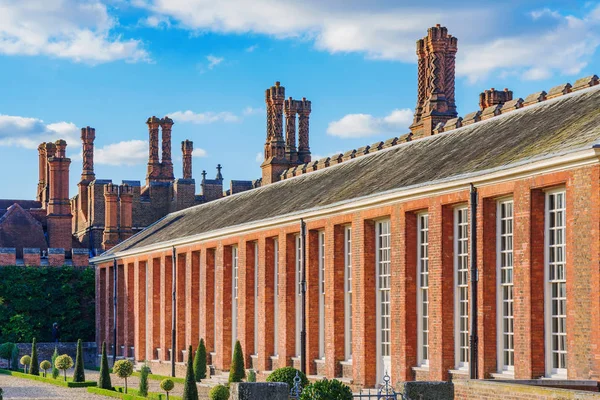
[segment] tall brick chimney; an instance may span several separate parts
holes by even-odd
[[[147,119],[146,125],[147,123],[149,131],[149,158],[147,168],[146,184],[149,185],[150,181],[158,179],[161,173],[161,168],[159,159],[158,146],[159,138],[158,140],[159,128],[161,120],[153,116]]]
[[[505,103],[513,99],[513,92],[506,88],[502,91],[495,90],[494,88],[489,89],[491,90],[486,90],[480,94],[479,99],[479,104],[481,111],[488,107]]]
[[[181,142],[182,155],[183,159],[183,179],[192,179],[192,162],[193,142],[189,140],[186,140]]]
[[[284,106],[284,110],[286,119],[286,126],[285,133],[286,139],[285,154],[287,159],[292,162],[296,162],[298,158],[296,143],[296,117],[298,110],[298,102],[289,97],[289,98],[285,100]]]
[[[172,127],[174,123],[172,119],[166,116],[160,120],[160,124],[162,131],[162,146],[161,169],[161,176],[162,180],[169,181],[174,180],[174,175],[171,151],[171,141],[172,143],[171,137]]]
[[[103,240],[102,245],[104,250],[107,250],[119,243],[118,216],[118,196],[119,186],[109,183],[104,186],[105,208],[105,226],[103,234]]]
[[[120,221],[120,240],[122,241],[127,239],[133,235],[132,227],[132,211],[133,191],[133,187],[126,184],[122,184],[119,188]]]
[[[56,155],[56,144],[49,142],[45,144],[45,152],[46,166],[45,170],[46,174],[45,181],[45,186],[42,192],[42,207],[47,210],[50,196],[50,169],[48,163],[48,161]]]
[[[38,155],[39,167],[39,177],[37,189],[36,200],[42,202],[43,200],[43,193],[46,186],[47,168],[46,145],[45,141],[38,146],[38,150],[39,156]]]
[[[65,157],[67,143],[62,139],[55,142],[54,147],[50,146],[46,146],[46,150],[47,154],[53,154],[48,159],[48,186],[47,228],[49,248],[63,248],[70,251],[72,247],[71,223],[72,219],[71,210],[71,206],[69,198],[69,168],[71,160]]]
[[[81,179],[78,185],[78,197],[79,203],[78,208],[81,212],[84,219],[87,220],[88,216],[88,204],[89,200],[88,195],[88,191],[89,183],[95,179],[93,156],[94,154],[95,129],[88,126],[81,129],[82,151],[83,168],[82,169]]]
[[[433,134],[433,130],[438,123],[444,122],[457,116],[455,100],[455,60],[457,49],[457,38],[448,34],[447,29],[438,25],[428,29],[428,35],[417,41],[418,71],[418,96],[413,123],[410,128],[414,139],[422,138]]]
[[[263,184],[269,184],[275,182],[279,179],[279,175],[288,167],[288,161],[285,157],[285,142],[283,136],[283,108],[285,100],[285,88],[279,84],[281,83],[276,81],[275,85],[266,90],[265,98],[267,113],[267,138],[264,150],[264,161],[261,166],[262,170],[262,180]]]
[[[309,118],[311,111],[311,102],[304,97],[298,103],[299,125],[298,123],[299,136],[298,159],[300,163],[306,163],[311,161],[311,156],[309,144]]]

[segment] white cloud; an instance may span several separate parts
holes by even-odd
[[[266,109],[259,107],[256,108],[254,107],[249,106],[245,108],[242,113],[244,116],[248,116],[260,114],[264,114]]]
[[[234,114],[230,112],[217,112],[219,113],[212,112],[196,113],[190,110],[185,111],[179,111],[173,112],[169,114],[172,119],[178,122],[188,122],[198,124],[208,124],[218,122],[227,122],[225,123],[239,122],[240,118]]]
[[[195,148],[192,152],[192,157],[198,157],[196,158],[206,157],[207,155],[207,151],[201,148]]]
[[[263,152],[259,152],[256,154],[255,161],[260,164],[261,163],[264,161],[264,154]]]
[[[70,153],[80,150],[80,141],[77,128],[74,123],[66,122],[60,122],[47,124],[41,119],[17,116],[0,115],[0,146],[10,146],[21,147],[29,149],[36,149],[39,144],[43,142],[53,142],[59,139],[63,139],[67,141],[67,151]]]
[[[373,136],[384,133],[399,134],[404,133],[412,122],[413,116],[413,111],[409,109],[395,109],[388,115],[384,117],[375,117],[369,114],[350,114],[346,115],[339,120],[329,123],[327,131],[329,135],[345,138],[356,138]]]
[[[41,55],[67,59],[74,61],[95,64],[119,60],[125,60],[130,62],[149,61],[149,54],[144,50],[141,40],[125,39],[111,32],[118,22],[108,14],[107,7],[98,0],[83,1],[73,0],[31,0],[25,1],[5,0],[0,3],[0,54],[9,55],[26,55],[30,56]]]
[[[146,163],[148,160],[148,142],[141,140],[131,140],[129,141],[122,141],[104,146],[95,150],[94,159],[97,164],[101,164],[115,166],[132,166]]]
[[[169,18],[165,16],[151,15],[138,21],[138,25],[150,27],[155,28],[171,28],[171,23]]]
[[[253,52],[259,47],[258,44],[255,44],[250,46],[245,49],[246,52]]]
[[[222,57],[218,57],[213,55],[209,55],[205,58],[207,58],[208,64],[208,69],[212,69],[220,64],[224,61],[224,58]]]

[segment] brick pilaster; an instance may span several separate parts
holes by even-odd
[[[200,326],[199,333],[201,338],[204,338],[206,346],[208,352],[214,351],[215,347],[214,341],[215,299],[215,249],[207,249],[201,252],[200,257],[200,305],[199,309],[200,319]]]
[[[125,337],[127,327],[126,314],[126,310],[127,300],[126,296],[125,265],[119,264],[117,268],[117,343],[117,355],[125,356],[124,350],[121,350],[120,346],[125,346],[126,349]]]
[[[186,323],[186,307],[188,302],[186,294],[186,271],[187,257],[190,254],[185,253],[181,254],[177,254],[176,273],[176,347],[175,360],[178,362],[188,361],[183,359],[182,350],[187,349],[185,340],[186,336],[186,329],[191,328]]]
[[[124,265],[125,270],[124,273],[125,288],[124,289],[126,302],[124,305],[124,313],[125,317],[124,324],[124,346],[125,344],[124,354],[128,357],[134,357],[134,354],[130,354],[130,347],[134,345],[135,320],[134,301],[135,296],[134,287],[134,263],[129,263]]]
[[[190,344],[195,350],[199,342],[199,287],[200,283],[199,279],[200,271],[200,252],[198,251],[188,252],[186,258],[186,284],[185,295],[186,299],[185,316],[186,325],[185,348],[187,349]]]
[[[279,316],[279,325],[278,329],[279,337],[279,348],[278,352],[279,358],[277,367],[291,366],[291,358],[297,355],[295,341],[296,337],[295,294],[296,285],[295,280],[295,246],[296,234],[290,234],[286,235],[282,234],[279,238],[279,310],[277,311]]]
[[[246,362],[246,367],[252,368],[250,355],[254,353],[254,341],[255,295],[254,291],[255,283],[255,242],[251,241],[249,242],[243,241],[240,245],[238,258],[239,272],[238,297],[238,338],[244,352],[244,358]]]
[[[262,371],[271,369],[271,357],[275,351],[273,347],[274,325],[274,287],[275,283],[274,268],[274,243],[272,238],[260,238],[258,242],[259,255],[258,288],[258,300],[259,304],[258,311],[258,324],[259,326],[257,364],[256,369]]]
[[[161,256],[160,274],[161,280],[160,287],[161,287],[160,310],[160,346],[162,353],[160,358],[164,361],[170,361],[169,349],[171,348],[173,303],[172,298],[172,256]]]
[[[150,359],[146,352],[146,314],[148,311],[146,308],[147,304],[146,303],[146,270],[147,266],[146,261],[136,261],[134,264],[134,316],[134,341],[133,345],[135,350],[135,354],[134,356],[136,361],[142,361]]]
[[[231,307],[232,295],[232,251],[231,246],[218,245],[216,255],[216,294],[215,298],[216,310],[215,316],[216,334],[215,343],[216,341],[216,369],[227,370],[230,365],[232,353],[232,311]]]
[[[156,348],[161,347],[160,332],[160,318],[161,314],[160,310],[161,304],[161,292],[162,292],[160,284],[161,280],[161,270],[160,265],[161,263],[159,258],[148,258],[148,269],[147,273],[148,279],[148,285],[147,289],[149,298],[147,311],[148,317],[148,348],[149,352],[145,355],[147,359],[157,359]]]
[[[113,327],[114,315],[113,301],[114,285],[114,269],[112,265],[105,268],[106,276],[106,289],[107,295],[105,301],[107,311],[108,310],[107,314],[108,319],[105,323],[105,334],[107,346],[107,353],[112,355],[112,348],[110,347],[114,345]]]
[[[340,361],[344,361],[345,355],[344,347],[345,331],[344,309],[345,293],[344,271],[345,265],[345,255],[344,251],[345,229],[345,225],[327,225],[325,232],[325,346],[326,376],[330,378],[341,376]]]
[[[318,359],[319,353],[319,256],[319,238],[320,232],[316,230],[310,230],[307,235],[306,258],[307,256],[306,269],[307,288],[306,295],[306,341],[307,375],[316,375],[316,367],[314,360]]]
[[[106,301],[107,292],[106,291],[106,274],[105,269],[98,265],[95,269],[96,280],[95,278],[95,297],[97,306],[96,309],[96,341],[100,354],[102,342],[106,340],[106,332],[104,328],[106,324],[104,320],[107,316]]]

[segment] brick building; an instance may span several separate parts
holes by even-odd
[[[228,370],[234,341],[240,339],[249,366],[261,372],[289,365],[300,366],[300,268],[302,264],[301,218],[306,222],[307,332],[307,372],[311,375],[345,378],[360,386],[373,387],[387,370],[394,382],[410,380],[447,380],[467,377],[470,364],[469,326],[473,310],[478,314],[478,378],[525,379],[539,378],[600,380],[600,151],[600,86],[596,75],[515,100],[511,91],[487,90],[480,95],[480,110],[458,118],[454,97],[454,62],[458,41],[438,25],[417,43],[419,90],[411,133],[316,161],[296,156],[283,140],[279,84],[267,91],[268,117],[262,187],[173,213],[96,259],[97,341],[112,344],[114,273],[118,282],[117,344],[122,346],[124,356],[153,361],[153,370],[168,362],[171,345],[171,318],[176,313],[176,362],[184,361],[183,350],[204,337],[216,370]],[[478,270],[477,302],[471,307],[470,261],[476,249],[475,265]],[[176,283],[175,304],[170,297],[174,278]]]

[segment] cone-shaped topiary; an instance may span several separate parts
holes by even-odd
[[[108,362],[106,350],[106,344],[107,343],[103,342],[102,347],[102,351],[100,371],[98,386],[99,388],[104,389],[112,390],[112,385],[110,375],[110,371],[108,366]]]
[[[82,343],[81,339],[78,339],[77,343],[77,347],[75,365],[73,378],[73,382],[85,382],[85,378],[84,365],[83,358]]]
[[[148,382],[148,376],[150,372],[150,369],[148,365],[145,364],[141,367],[140,372],[140,376],[139,387],[138,392],[139,396],[146,397],[148,396],[149,385]]]
[[[196,383],[201,381],[201,380],[206,378],[206,349],[205,344],[203,339],[201,339],[198,346],[194,359],[194,374]]]
[[[39,376],[39,365],[38,360],[37,349],[36,338],[33,338],[32,343],[32,350],[30,364],[29,369],[29,373],[36,376]]]
[[[55,349],[51,359],[52,369],[52,378],[55,379],[58,377],[59,373],[58,367],[57,369],[55,363],[55,362],[59,355],[58,352],[57,347],[55,347]]]
[[[245,366],[243,353],[239,339],[235,345],[230,371],[228,382],[241,382],[244,377],[245,379]]]
[[[185,379],[184,390],[182,398],[184,400],[198,400],[198,393],[193,370],[192,346],[190,345],[188,349],[188,355],[186,375]]]

